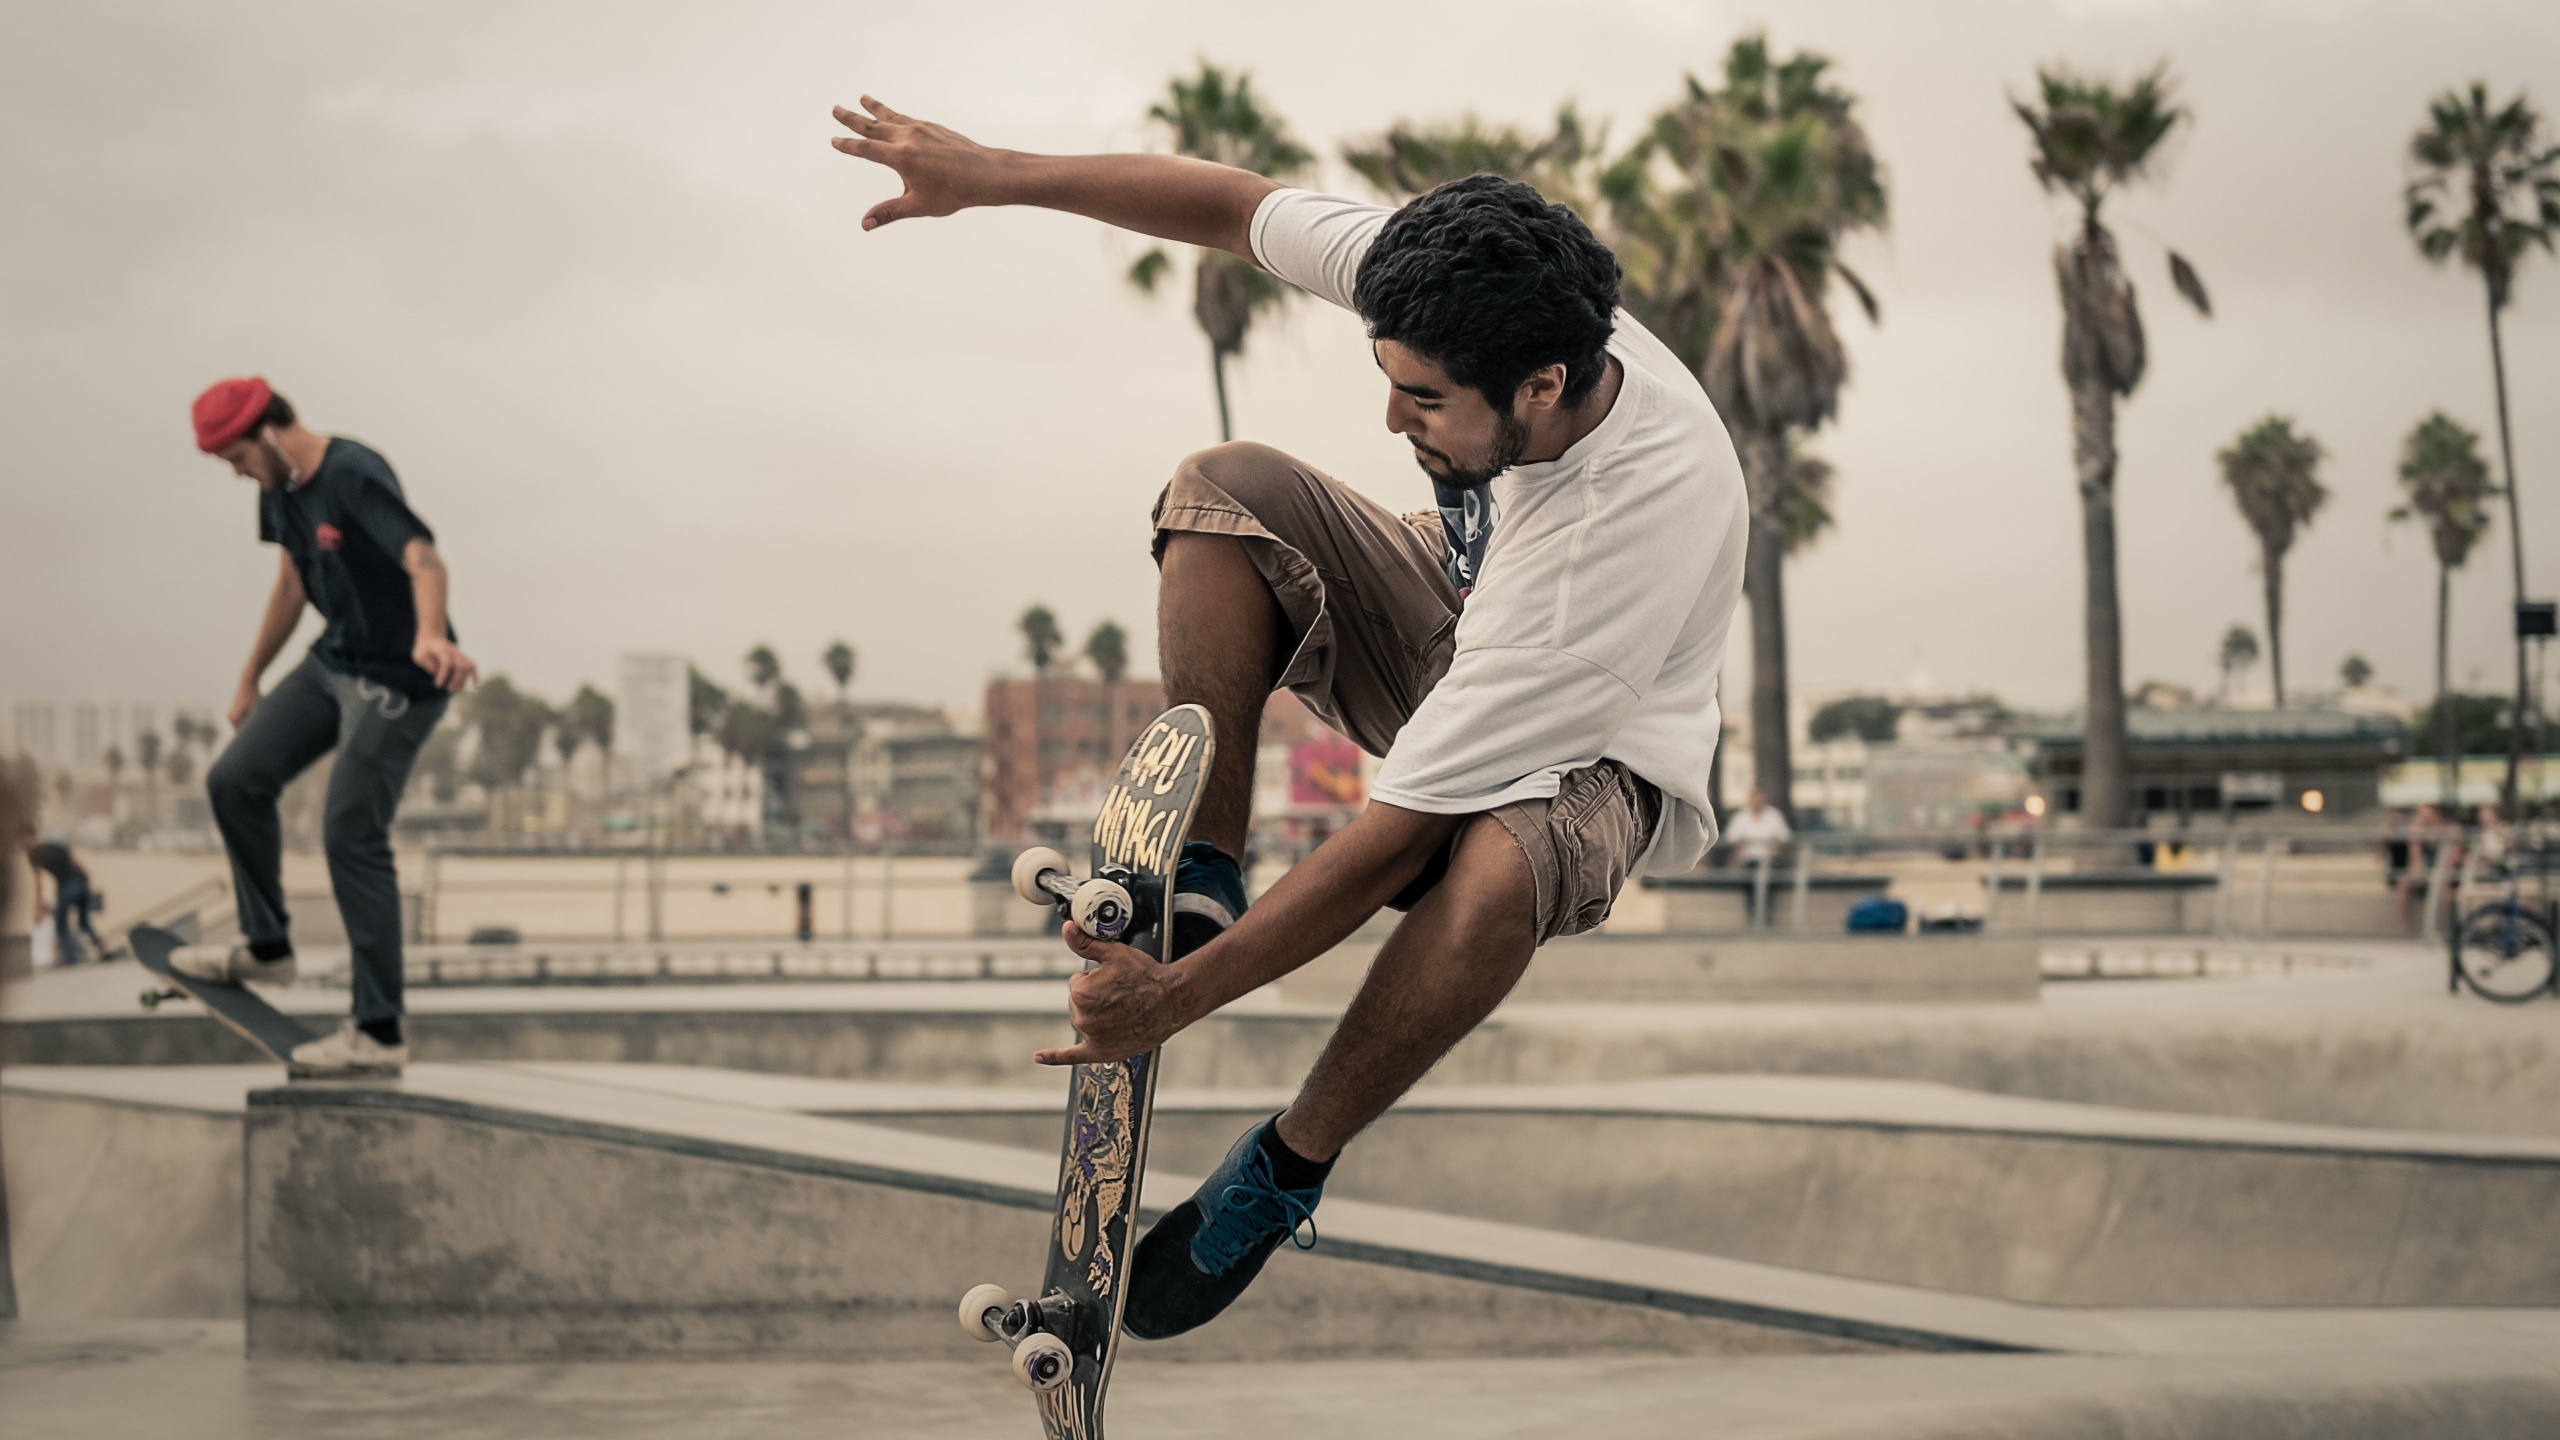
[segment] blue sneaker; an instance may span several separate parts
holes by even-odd
[[[1185,843],[1176,869],[1173,907],[1173,956],[1177,958],[1200,948],[1235,923],[1247,907],[1245,884],[1237,862],[1207,842],[1195,840]]]
[[[1198,1191],[1150,1229],[1134,1251],[1124,1328],[1139,1339],[1163,1339],[1184,1333],[1212,1320],[1245,1290],[1283,1239],[1305,1251],[1318,1241],[1312,1212],[1321,1199],[1323,1185],[1294,1190],[1279,1187],[1260,1141],[1277,1116],[1247,1131]]]

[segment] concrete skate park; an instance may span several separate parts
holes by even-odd
[[[1624,929],[1548,947],[1518,994],[1348,1153],[1329,1190],[1313,1252],[1284,1251],[1235,1311],[1195,1335],[1134,1350],[1112,1386],[1113,1433],[1635,1435],[2020,1436],[2529,1434],[2560,1427],[2560,1250],[2543,1231],[2560,1193],[2560,1011],[2448,994],[2441,953],[2412,943],[2322,935],[2026,932],[1860,939],[1789,926],[1752,930]],[[0,1344],[10,1392],[0,1432],[364,1434],[1036,1434],[1024,1392],[950,1317],[970,1283],[1030,1284],[1054,1190],[1061,1079],[1027,1060],[1063,1033],[1063,951],[1037,935],[422,944],[411,953],[414,1066],[397,1084],[293,1084],[192,1006],[137,1007],[131,964],[46,972],[10,987],[0,1104],[18,1315]],[[1285,1103],[1375,948],[1367,935],[1169,1045],[1145,1209],[1178,1202],[1241,1128]],[[343,970],[320,946],[281,1006],[321,1019],[344,1010]]]

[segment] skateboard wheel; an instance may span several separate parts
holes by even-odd
[[[1002,1338],[992,1322],[995,1317],[1013,1306],[1015,1302],[1006,1290],[994,1284],[979,1284],[965,1293],[959,1305],[958,1316],[962,1329],[973,1338],[985,1342],[992,1342]]]
[[[146,989],[140,992],[139,999],[141,1007],[147,1011],[155,1010],[161,999],[159,992],[153,989]]]
[[[1056,903],[1056,897],[1039,885],[1039,877],[1045,871],[1054,871],[1067,876],[1073,876],[1066,858],[1053,848],[1035,847],[1019,853],[1013,865],[1011,875],[1013,887],[1021,898],[1031,903],[1047,905]]]
[[[1082,931],[1098,938],[1118,941],[1125,932],[1136,912],[1130,893],[1120,884],[1104,879],[1086,881],[1075,891],[1070,908],[1071,917]]]
[[[1025,1386],[1037,1392],[1056,1390],[1070,1378],[1073,1366],[1073,1352],[1064,1340],[1049,1332],[1039,1332],[1026,1337],[1014,1350],[1012,1360],[1013,1373]]]

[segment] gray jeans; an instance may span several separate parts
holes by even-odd
[[[449,704],[444,694],[420,699],[307,658],[260,700],[206,775],[210,802],[232,865],[240,929],[252,944],[288,940],[290,927],[281,886],[282,831],[277,801],[288,783],[333,749],[338,752],[325,799],[323,837],[332,884],[352,951],[354,1014],[359,1021],[384,1021],[402,1014],[403,970],[401,908],[389,827],[420,749]]]

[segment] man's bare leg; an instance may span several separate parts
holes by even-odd
[[[1159,571],[1159,661],[1169,704],[1197,703],[1208,709],[1216,726],[1217,752],[1190,833],[1242,863],[1249,829],[1254,767],[1262,713],[1295,641],[1279,604],[1238,538],[1179,530],[1167,536]]]
[[[1277,1126],[1288,1149],[1309,1160],[1326,1161],[1407,1091],[1510,992],[1534,955],[1534,890],[1526,859],[1500,821],[1478,815],[1463,828],[1446,877],[1408,914],[1381,951],[1333,1037]]]

